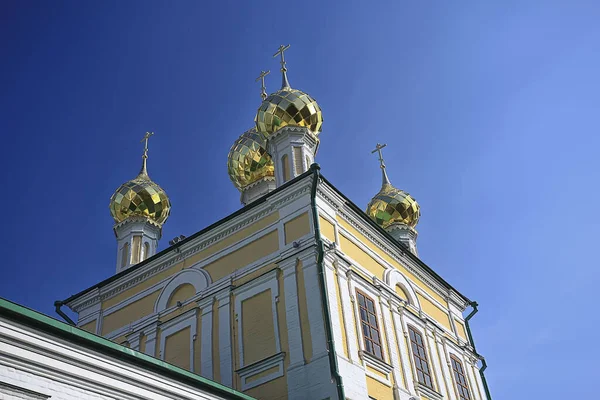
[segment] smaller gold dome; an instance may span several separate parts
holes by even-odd
[[[409,226],[413,228],[417,225],[420,217],[420,207],[416,200],[409,194],[392,186],[390,183],[385,183],[382,187],[380,191],[376,194],[368,205],[366,212],[372,220],[383,228],[386,228],[395,223],[401,223]]]
[[[262,103],[257,112],[255,119],[256,127],[259,132],[268,135],[287,125],[307,127],[316,135],[320,132],[323,121],[321,109],[316,101],[309,95],[299,90],[293,89],[288,86],[268,96]]]
[[[120,223],[130,217],[135,216],[140,216],[148,218],[160,226],[167,220],[170,214],[171,204],[166,192],[157,184],[149,179],[148,174],[140,173],[136,178],[121,185],[112,196],[109,205],[111,214],[116,223]]]
[[[229,152],[227,165],[229,177],[236,187],[241,190],[243,188],[265,177],[274,177],[274,166],[271,157],[268,153],[266,147],[266,138],[262,135],[254,128],[252,128],[241,135],[233,144]]]

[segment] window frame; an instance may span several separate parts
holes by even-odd
[[[428,360],[426,343],[421,332],[415,327],[411,325],[407,325],[409,333],[409,342],[413,358],[413,362],[416,374],[417,382],[418,382],[428,388],[434,390],[433,377],[433,373]],[[423,356],[422,357],[418,349],[422,349]],[[419,338],[421,343],[417,342],[417,337]],[[427,370],[422,369],[424,364]],[[423,379],[420,378],[419,374],[423,375]],[[427,377],[429,381],[429,385],[427,382]],[[417,350],[415,353],[415,346]]]
[[[363,338],[363,351],[369,355],[374,357],[382,361],[385,361],[383,344],[381,332],[378,321],[377,314],[377,307],[375,301],[368,295],[359,289],[356,289],[357,305],[359,328]],[[365,300],[365,304],[363,307],[360,303],[359,296],[362,296]],[[368,304],[367,306],[369,300],[373,305],[373,311],[369,311]],[[375,321],[375,326],[369,320],[369,315],[372,315]],[[376,331],[378,340],[375,340],[372,334],[372,330]],[[367,318],[363,320],[361,309],[365,311]],[[365,333],[365,324],[369,331],[369,338]],[[375,351],[376,346],[378,346],[380,350],[380,356]],[[368,343],[371,350],[368,350]]]
[[[457,392],[459,400],[471,400],[473,399],[470,392],[467,376],[464,366],[460,359],[454,354],[450,354],[452,373],[453,378]],[[455,368],[455,365],[459,367],[460,371]],[[462,382],[460,381],[459,376],[462,376]],[[466,397],[464,394],[466,391]]]

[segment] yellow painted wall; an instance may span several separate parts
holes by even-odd
[[[248,395],[257,399],[264,400],[285,400],[288,398],[287,393],[287,389],[286,376],[282,376],[258,386],[251,389],[245,391],[244,393]]]
[[[107,300],[102,303],[102,309],[105,309],[121,302],[145,289],[150,287],[156,284],[175,273],[200,261],[234,244],[276,222],[279,220],[279,213],[275,212],[270,214],[232,235],[220,241],[216,242],[207,248],[175,265],[123,292],[118,295]]]
[[[302,237],[310,232],[310,228],[309,219],[308,213],[306,212],[285,223],[284,225],[285,239],[285,244],[288,244]]]
[[[312,358],[312,342],[310,334],[310,325],[308,315],[308,309],[305,284],[304,275],[302,267],[302,262],[299,260],[296,266],[297,282],[297,287],[299,310],[301,329],[302,342],[305,362],[309,363]]]
[[[383,275],[385,268],[363,250],[343,235],[339,235],[340,243],[342,251],[347,254],[364,268],[368,270],[372,274],[380,279],[383,279]]]
[[[270,368],[259,373],[255,375],[249,376],[251,377],[246,378],[246,383],[250,383],[259,379],[266,376],[276,372],[279,370],[279,366],[275,366],[271,368]]]
[[[406,301],[408,301],[408,297],[405,291],[398,285],[396,285],[395,290],[396,294],[401,298]]]
[[[96,333],[96,328],[97,320],[94,320],[84,325],[80,326],[80,329],[84,330],[91,333]]]
[[[215,281],[229,275],[236,270],[277,251],[279,246],[278,239],[278,234],[276,230],[242,247],[236,251],[218,259],[203,268],[210,274],[212,280]]]
[[[335,233],[334,226],[332,223],[320,216],[319,219],[319,224],[321,235],[333,242],[335,242]]]
[[[160,291],[157,291],[136,301],[121,309],[103,317],[102,330],[102,335],[105,335],[113,331],[152,313],[154,310],[154,306]]]
[[[428,299],[419,293],[417,291],[417,296],[422,309],[425,313],[444,326],[451,331],[451,328],[449,316],[445,311],[441,309]]]
[[[249,365],[255,362],[275,354],[276,350],[274,323],[272,309],[272,294],[270,289],[269,289],[245,300],[241,302],[242,314],[242,339],[243,345],[244,365]]]
[[[457,333],[459,337],[460,337],[464,340],[467,341],[467,336],[466,329],[463,323],[456,319],[455,320],[455,325],[457,329]]]
[[[183,302],[188,299],[195,295],[196,293],[194,286],[190,284],[183,284],[178,287],[174,291],[169,299],[167,305],[167,309],[176,305],[178,301]]]
[[[367,382],[367,387],[368,395],[373,398],[379,400],[394,400],[393,391],[391,387],[386,385],[371,377],[367,376],[366,378]]]
[[[389,377],[385,374],[367,365],[366,368],[369,372],[378,376],[382,378],[387,380],[388,378]]]
[[[263,266],[257,269],[250,273],[239,278],[233,280],[233,286],[237,287],[242,285],[279,267],[276,263],[272,263]]]
[[[166,337],[165,346],[165,350],[164,360],[169,363],[178,366],[187,370],[190,370],[190,361],[191,357],[190,338],[191,331],[189,327],[186,328]]]
[[[346,222],[340,218],[338,218],[338,224],[345,229],[380,257],[400,271],[406,277],[429,294],[447,307],[447,303],[446,300],[403,266],[390,256],[380,249],[366,237]],[[361,261],[354,259],[359,262]]]

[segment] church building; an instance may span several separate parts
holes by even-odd
[[[117,244],[115,275],[56,304],[57,312],[70,321],[60,307],[66,306],[78,315],[76,327],[180,368],[256,399],[491,400],[484,374],[485,360],[476,350],[468,323],[478,306],[419,259],[416,228],[421,208],[413,196],[391,184],[381,150],[386,146],[377,144],[382,180],[381,189],[365,207],[357,206],[326,179],[316,161],[323,121],[322,109],[311,95],[290,86],[284,54],[290,46],[281,46],[275,55],[281,59],[282,86],[268,96],[263,82],[268,72],[261,73],[262,97],[252,128],[241,134],[230,149],[227,162],[229,176],[241,195],[242,208],[194,234],[170,241],[170,246],[158,253],[158,244],[172,207],[166,192],[151,178],[147,168],[149,132],[146,136],[140,174],[117,188],[109,202]]]

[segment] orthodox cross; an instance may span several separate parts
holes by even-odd
[[[277,52],[272,56],[274,57],[278,57],[276,56],[281,55],[281,59],[280,64],[281,62],[282,82],[282,89],[291,87],[287,78],[286,70],[287,72],[286,63],[284,57],[284,53],[288,48],[289,50],[290,45],[284,46],[285,45],[280,45]]]
[[[289,46],[291,45],[283,46],[285,45],[280,45],[277,52],[272,56],[274,57],[278,57],[276,56],[281,55],[281,60],[280,62],[282,66],[282,71],[286,69],[285,66],[284,52],[291,47]]]
[[[378,143],[376,146],[376,148],[371,152],[372,154],[376,152],[378,152],[379,158],[380,163],[382,168],[385,168],[384,160],[382,155],[382,151],[381,150],[387,146],[387,144],[383,144],[383,145]]]
[[[148,141],[151,136],[154,135],[154,132],[146,132],[145,136],[144,137],[141,141],[141,142],[145,142],[144,149],[144,157],[147,158],[148,146]]]
[[[261,81],[261,97],[263,100],[266,99],[267,96],[265,84],[265,77],[270,73],[270,69],[269,71],[261,71],[260,75],[256,78],[255,82],[258,82],[260,79]]]
[[[390,184],[390,182],[386,172],[386,168],[382,154],[381,150],[387,146],[387,144],[379,144],[378,142],[375,149],[371,152],[372,154],[376,152],[378,152],[380,164],[380,168],[382,169],[382,175],[383,185]]]

